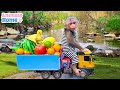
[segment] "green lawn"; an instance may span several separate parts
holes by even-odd
[[[100,57],[94,56],[96,58],[95,63],[96,64],[95,68],[95,72],[93,76],[89,76],[88,79],[120,79],[120,57],[116,58],[114,58]],[[23,71],[19,71],[16,65],[16,61],[15,56],[17,54],[12,53],[14,54],[8,54],[2,53],[4,54],[0,54],[0,78],[2,78],[16,73],[25,72]]]
[[[94,74],[93,76],[90,76],[87,78],[92,79],[120,79],[120,57],[115,58],[101,57],[93,56],[96,58],[95,63],[96,64]]]
[[[10,75],[17,73],[23,72],[24,71],[19,71],[17,67],[16,62],[15,55],[17,54],[12,53],[14,54],[7,54],[4,53],[0,54],[0,78],[3,78]]]

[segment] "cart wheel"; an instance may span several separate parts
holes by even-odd
[[[55,71],[53,72],[53,76],[56,80],[57,79],[61,78],[62,74],[62,72],[60,71]]]
[[[49,71],[45,71],[41,72],[41,75],[43,79],[48,79],[50,76],[51,75]]]
[[[88,76],[88,72],[84,69],[81,69],[80,73],[80,77],[85,78]]]

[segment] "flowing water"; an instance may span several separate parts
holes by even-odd
[[[115,40],[114,42],[114,40],[107,42],[109,41],[105,41],[107,40],[103,37],[105,36],[94,36],[93,38],[94,42],[87,42],[87,38],[86,37],[82,38],[78,38],[78,42],[79,41],[81,46],[84,47],[89,46],[87,45],[92,45],[96,48],[102,49],[106,49],[110,48],[115,49],[120,48],[120,41]],[[49,30],[45,32],[43,32],[43,37],[45,38],[49,36],[51,36],[55,38],[56,42],[60,42],[63,30],[64,29],[55,30],[51,30],[53,29]]]
[[[96,48],[102,49],[106,49],[110,48],[115,49],[113,48],[117,49],[115,48],[120,48],[120,41],[114,40],[108,42],[108,40],[107,42],[103,36],[94,36],[93,38],[94,42],[87,42],[87,40],[86,36],[83,38],[78,38],[78,42],[79,41],[81,46],[84,47],[89,46],[87,45],[92,45]],[[53,30],[55,29],[51,29],[47,31],[43,31],[42,36],[44,37],[42,38],[50,37],[51,36],[55,38],[56,42],[60,42],[63,30],[64,29]],[[12,41],[9,39],[15,38],[15,36],[13,35],[11,36],[9,37],[11,38],[4,39],[0,39],[0,43],[5,42],[3,43],[7,42],[5,43]],[[77,37],[79,37],[78,35]]]

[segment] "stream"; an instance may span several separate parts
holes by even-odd
[[[94,42],[87,42],[87,38],[86,37],[82,38],[77,38],[77,39],[80,43],[80,44],[83,48],[89,46],[87,45],[92,45],[96,48],[101,49],[115,49],[120,48],[120,41],[108,42],[107,42],[103,36],[94,36],[93,40],[94,38]],[[63,29],[54,30],[50,29],[52,30],[45,31],[44,30],[42,34],[43,38],[50,37],[51,36],[55,38],[56,42],[60,42],[63,30]],[[9,37],[9,34],[7,39],[0,39],[0,44],[3,43],[7,43],[12,42],[13,43],[16,41],[14,39],[18,36],[16,35],[10,35]]]

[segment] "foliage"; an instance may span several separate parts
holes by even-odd
[[[19,11],[19,12],[23,13],[23,20],[22,24],[26,25],[30,25],[35,26],[41,25],[46,28],[47,27],[51,26],[53,22],[54,23],[55,22],[54,26],[56,24],[61,24],[63,21],[64,20],[67,18],[68,14],[68,12],[64,11]],[[6,24],[6,26],[11,27],[13,27],[17,25],[15,24]],[[78,15],[76,11],[74,14],[75,16],[75,14]],[[4,12],[8,12],[10,11],[6,11]],[[1,14],[3,11],[0,12]],[[12,12],[11,10],[10,12]],[[14,12],[16,12],[15,10]]]
[[[120,32],[120,14],[114,14],[114,15],[107,17],[108,16],[101,17],[98,19],[97,20],[98,22],[104,24],[105,31],[110,32]],[[99,28],[98,26],[97,28]]]
[[[24,13],[23,20],[23,24],[31,24],[36,26],[41,25],[43,25],[45,27],[52,25],[52,22],[56,20],[58,21],[61,20],[65,19],[66,15],[66,14],[60,11],[22,11],[23,15]]]
[[[32,13],[31,11],[22,11],[23,15],[23,22],[21,23],[25,24],[29,24],[30,17]]]
[[[101,17],[96,20],[101,23],[106,23],[107,19],[106,21],[107,17]]]
[[[50,11],[46,12],[46,14],[47,19],[51,20],[49,21],[54,20],[64,20],[66,18],[67,14],[68,13],[64,13],[63,11]]]
[[[108,30],[116,32],[120,32],[120,19],[111,19],[111,21],[110,19],[106,25],[106,28],[108,28]]]

